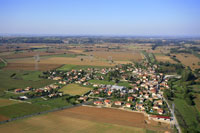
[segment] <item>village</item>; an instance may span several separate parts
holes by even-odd
[[[46,100],[53,98],[61,97],[65,95],[60,89],[64,86],[73,83],[78,84],[82,86],[86,86],[91,87],[90,91],[81,96],[76,99],[76,103],[85,102],[89,100],[89,99],[94,101],[91,106],[103,107],[120,109],[140,112],[144,113],[150,117],[155,120],[160,120],[166,122],[170,122],[171,118],[169,109],[163,97],[163,91],[169,88],[168,83],[167,85],[168,79],[161,73],[156,73],[157,65],[150,65],[144,62],[137,66],[137,68],[135,64],[117,65],[111,68],[92,68],[67,71],[61,71],[53,70],[45,72],[44,73],[48,79],[55,80],[56,83],[46,86],[42,88],[34,88],[30,87],[17,89],[13,90],[15,94],[25,94],[16,98],[20,100],[24,100],[31,99],[37,97],[41,97]],[[100,81],[100,83],[96,83],[90,82],[91,80]],[[126,83],[124,87],[118,84],[121,82]],[[104,81],[107,84],[103,84]]]

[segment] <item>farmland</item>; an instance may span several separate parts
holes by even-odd
[[[170,58],[170,56],[167,56],[163,54],[154,54],[157,61],[161,62],[165,62],[176,63],[175,61]]]
[[[197,57],[191,54],[176,54],[176,58],[181,61],[181,63],[185,65],[186,66],[188,66],[192,68],[193,69],[195,69],[200,68],[200,65],[198,64],[200,61],[200,59]]]
[[[91,90],[91,88],[83,87],[79,85],[75,84],[69,84],[60,89],[60,92],[61,90],[64,94],[77,95],[82,95]]]
[[[24,72],[25,75],[23,75],[21,71],[13,71],[3,70],[5,71],[0,71],[0,90],[1,92],[8,89],[20,88],[24,88],[29,86],[36,87],[44,87],[44,86],[55,82],[50,80],[45,79],[41,79],[39,80],[37,76],[36,77],[36,73],[38,75],[39,73],[32,72],[28,73],[29,72]],[[12,75],[16,75],[16,77],[12,77]]]
[[[145,126],[144,119],[145,119],[143,115],[139,113],[132,113],[118,110],[108,109],[103,109],[87,107],[75,107],[77,108],[68,109],[43,115],[30,118],[9,123],[2,125],[0,125],[0,131],[2,132],[6,131],[11,132],[13,131],[18,132],[54,132],[56,128],[57,133],[58,132],[128,132],[126,133],[133,132],[154,132],[151,130],[163,131],[168,130],[167,128],[160,126],[152,126],[150,123],[149,127]],[[11,127],[12,125],[12,128],[8,128]]]

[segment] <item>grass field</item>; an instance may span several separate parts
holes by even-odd
[[[116,84],[112,81],[108,82],[110,81],[102,80],[91,80],[87,82],[90,82],[88,83],[99,84],[112,85]]]
[[[0,107],[0,115],[2,115],[10,118],[14,118],[22,116],[31,114],[39,112],[45,111],[50,109],[50,107],[37,105],[35,104],[21,103],[17,103],[19,104],[14,104],[6,106]]]
[[[60,92],[61,90],[64,94],[77,95],[82,95],[91,90],[91,88],[85,87],[83,87],[77,84],[69,84],[60,89]]]
[[[154,132],[156,132],[152,130],[157,130],[158,132],[162,132],[167,130],[170,131],[166,128],[161,126],[150,124],[147,126],[145,126],[143,114],[139,113],[133,113],[124,111],[109,109],[103,109],[87,107],[75,107],[77,108],[73,108],[55,112],[46,114],[47,115],[42,115],[12,122],[6,124],[0,125],[0,132],[42,132],[40,133],[47,132],[57,132],[88,133],[94,133],[111,132],[118,133],[122,132],[129,133],[138,132],[136,133]]]
[[[19,102],[6,99],[1,99],[0,97],[0,107],[6,106],[19,103]]]
[[[185,125],[183,124],[186,123],[186,125],[190,127],[194,126],[194,124],[198,124],[197,117],[196,117],[198,112],[197,112],[195,107],[191,106],[188,105],[185,100],[176,98],[174,101],[175,103],[175,107],[178,111],[180,114],[178,115],[176,114],[179,121],[180,126],[181,125]],[[185,121],[180,120],[182,119]],[[181,126],[184,127],[186,126]]]
[[[55,82],[55,81],[44,79],[42,79],[38,80],[36,74],[37,75],[39,73],[35,72],[37,73],[33,72],[33,74],[31,71],[30,75],[25,75],[27,76],[23,75],[25,76],[22,75],[22,79],[12,78],[11,75],[15,74],[20,76],[23,71],[13,71],[3,70],[5,71],[0,71],[0,91],[3,91],[7,89],[20,88],[24,88],[30,86],[36,88],[43,87],[50,84]],[[30,81],[31,78],[33,78],[33,80],[37,80],[38,81]]]

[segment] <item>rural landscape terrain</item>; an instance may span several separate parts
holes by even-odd
[[[5,37],[0,37],[0,132],[56,132],[94,132],[196,132],[200,132],[200,38],[166,37],[117,37],[95,36],[63,36],[23,37]]]

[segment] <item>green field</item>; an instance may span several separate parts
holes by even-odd
[[[64,65],[56,70],[64,71],[68,71],[74,69],[76,70],[81,69],[94,68],[106,68],[103,66],[93,66],[83,65],[85,66],[81,65],[73,65],[68,64]]]
[[[2,107],[10,105],[20,103],[18,101],[14,101],[6,99],[4,99],[0,98],[0,107]]]
[[[85,87],[83,87],[77,84],[71,84],[67,85],[60,89],[60,92],[61,90],[64,94],[77,95],[82,95],[86,93],[91,90],[91,88]]]
[[[1,92],[8,89],[21,88],[25,88],[29,86],[36,88],[43,87],[50,84],[55,82],[55,81],[44,79],[39,79],[37,75],[41,73],[39,72],[30,72],[30,73],[22,71],[13,71],[3,70],[5,71],[0,71],[0,92]],[[26,73],[26,75],[23,75],[23,73]],[[13,74],[17,76],[16,77],[14,76],[13,75]],[[30,79],[34,78],[33,79],[33,80]]]
[[[112,85],[116,84],[112,81],[108,82],[110,81],[102,80],[91,80],[87,82],[90,82],[88,83],[99,84]]]
[[[72,105],[70,103],[66,101],[66,97],[68,96],[63,96],[63,97],[48,99],[49,100],[45,100],[41,98],[37,98],[29,100],[30,101],[34,104],[42,106],[52,108],[50,109],[59,108],[65,106]]]
[[[40,112],[45,111],[50,109],[50,107],[37,105],[36,104],[20,103],[18,104],[14,104],[6,106],[0,107],[0,115],[1,115],[11,118],[21,117],[22,116],[31,114]]]

